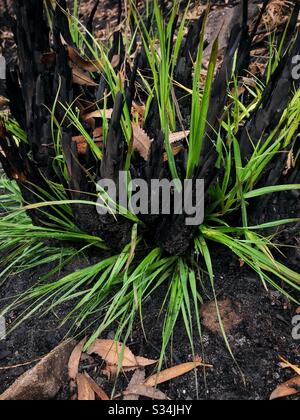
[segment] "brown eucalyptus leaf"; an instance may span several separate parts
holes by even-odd
[[[72,69],[73,78],[73,82],[76,84],[84,86],[91,86],[95,87],[98,86],[97,83],[94,82],[88,74],[83,71],[83,70],[76,66],[75,65]]]
[[[87,71],[94,72],[101,70],[101,65],[98,60],[97,62],[96,60],[89,61],[82,58],[79,52],[74,48],[67,44],[62,34],[60,34],[60,38],[62,43],[67,49],[69,58],[72,62],[73,63],[79,67]]]
[[[77,152],[80,155],[85,155],[87,152],[88,147],[88,143],[85,137],[81,135],[77,136],[72,137],[72,141],[76,142]],[[100,132],[97,128],[95,131],[94,129],[93,135],[95,143],[100,149],[103,147],[103,141],[102,136],[99,135],[101,133]],[[96,137],[97,134],[100,137]]]
[[[118,366],[119,362],[122,361],[122,367],[131,367],[138,366],[136,358],[128,347],[124,347],[122,343],[107,339],[97,339],[88,350],[88,354],[93,354],[93,353],[97,354],[104,360],[105,360],[107,364],[112,365]]]
[[[190,132],[191,131],[188,130],[179,132],[172,133],[170,134],[169,139],[170,143],[172,144],[180,141],[185,139],[189,136]]]
[[[125,392],[126,392],[130,393],[132,389],[133,388],[144,383],[145,379],[145,370],[143,369],[139,369],[134,373],[130,382]],[[124,400],[138,400],[139,398],[139,394],[130,394],[124,396]]]
[[[164,393],[157,389],[150,386],[145,386],[147,385],[139,384],[141,385],[132,386],[129,391],[125,390],[123,394],[125,397],[131,395],[138,396],[142,396],[153,399],[154,400],[169,400],[169,399]]]
[[[133,123],[132,125],[133,133],[133,149],[137,151],[143,159],[147,161],[149,157],[152,141],[145,131],[137,124]]]
[[[87,142],[84,136],[80,135],[78,136],[76,136],[72,137],[72,141],[76,142],[77,152],[80,155],[85,155],[87,151]]]
[[[90,384],[87,378],[84,374],[78,374],[77,377],[78,398],[78,401],[94,401],[95,399],[95,393]]]
[[[189,372],[198,367],[203,366],[207,368],[212,368],[212,366],[210,365],[205,365],[202,360],[203,359],[199,358],[192,362],[185,363],[165,370],[158,373],[149,377],[145,382],[145,385],[153,387],[157,385],[171,380],[180,376],[184,375]]]
[[[184,149],[183,145],[179,144],[172,144],[172,152],[174,156],[177,156],[180,152],[184,150]],[[168,161],[168,155],[166,151],[164,154],[164,160],[165,162]]]
[[[88,381],[90,386],[97,396],[102,400],[110,400],[110,399],[103,389],[88,375],[89,374],[85,372],[85,376]]]
[[[270,397],[270,400],[273,400],[298,394],[300,391],[300,376],[296,376],[296,377],[278,386],[273,392]]]
[[[82,69],[89,72],[95,72],[100,71],[103,67],[100,62],[95,60],[89,61],[81,57],[81,56],[78,51],[74,48],[69,46],[67,46],[69,59],[77,66]]]
[[[77,344],[72,353],[69,360],[68,367],[68,371],[69,377],[71,381],[71,388],[75,388],[75,384],[76,378],[78,374],[79,365],[84,346],[86,342],[86,338],[85,338]]]
[[[152,365],[158,362],[157,361],[157,360],[150,359],[138,356],[136,358],[138,366],[140,367],[144,367]]]
[[[113,111],[113,109],[109,109],[105,110],[99,110],[87,113],[82,115],[82,117],[85,121],[92,118],[100,118],[102,119],[104,115],[106,119],[111,119]]]
[[[103,131],[102,127],[100,127],[96,128],[93,132],[93,138],[96,142],[99,141],[103,141]]]
[[[108,380],[114,379],[117,376],[118,372],[118,366],[114,365],[106,365],[106,367],[105,368],[101,370],[101,373],[108,378]],[[124,367],[121,369],[123,373],[131,372],[139,368],[138,366],[134,366],[132,367]]]
[[[111,64],[113,68],[115,68],[119,66],[121,58],[120,59],[120,55],[115,55],[112,57]]]

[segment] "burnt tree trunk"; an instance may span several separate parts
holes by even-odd
[[[97,111],[96,102],[101,109],[109,87],[104,74],[96,73],[93,84],[85,87],[74,78],[74,66],[80,67],[80,62],[73,63],[69,53],[76,51],[69,29],[65,0],[59,0],[53,13],[53,36],[51,37],[41,0],[16,0],[14,4],[15,16],[12,23],[18,54],[18,65],[8,67],[6,85],[12,115],[26,132],[27,143],[18,144],[2,125],[0,134],[2,150],[0,159],[6,174],[19,184],[25,202],[30,204],[48,200],[52,195],[51,182],[59,183],[64,187],[67,197],[75,201],[96,200],[96,183],[103,178],[114,181],[118,187],[119,172],[124,170],[128,146],[124,138],[121,121],[125,103],[130,111],[132,102],[137,97],[136,82],[140,80],[136,70],[147,75],[151,74],[143,48],[137,56],[132,70],[126,63],[126,94],[118,93],[113,101],[112,94],[108,99],[108,106],[113,108],[106,144],[102,145],[103,160],[96,159],[88,143],[84,144],[84,152],[80,151],[74,138],[80,134],[66,115],[64,107],[74,104],[79,109],[88,112]],[[248,28],[248,2],[244,0],[242,18],[233,26],[223,62],[214,80],[206,130],[199,167],[194,175],[194,179],[205,179],[205,198],[209,201],[208,191],[223,174],[222,169],[216,168],[217,152],[213,140],[214,132],[223,116],[225,106],[228,102],[227,82],[231,77],[236,53],[235,76],[243,76],[248,69],[251,49],[255,31],[250,34]],[[300,85],[292,79],[292,58],[300,53],[300,34],[291,49],[287,50],[266,89],[260,103],[238,135],[244,162],[249,158],[256,143],[266,136],[278,122],[290,98],[294,88]],[[174,215],[151,215],[143,217],[145,238],[152,241],[170,254],[179,255],[188,252],[198,227],[186,226],[187,215]],[[121,216],[99,215],[95,206],[73,203],[72,207],[74,221],[81,230],[95,236],[101,236],[112,250],[120,250],[131,240],[132,222]],[[144,128],[153,140],[148,161],[137,155],[130,168],[132,176],[143,177],[149,185],[152,179],[170,178],[168,163],[164,161],[164,145],[157,105],[155,97]],[[190,27],[181,49],[175,71],[175,79],[187,87],[191,87],[193,67],[204,19],[202,17]],[[278,183],[300,182],[300,168],[296,168],[289,176],[281,179],[286,156],[271,162],[259,183],[263,185],[274,185]],[[56,156],[51,111],[56,103],[54,118],[61,123],[61,144],[67,171],[67,177],[55,163]],[[108,59],[120,58],[115,70],[118,74],[127,58],[120,31],[113,35],[113,45]],[[175,92],[187,129],[191,108],[191,101],[176,87]],[[253,221],[264,221],[269,211],[269,205],[275,197],[268,197],[256,201],[261,210],[250,215]],[[28,213],[36,225],[48,225],[52,207],[42,210],[32,210]],[[297,2],[287,32],[287,42],[294,36],[299,12],[299,2]],[[184,144],[185,150],[175,157],[180,175],[184,179],[187,148]],[[85,129],[93,139],[95,128],[100,128],[101,119],[97,117],[92,125],[82,120]],[[99,2],[97,1],[88,22],[89,31]],[[276,200],[285,200],[285,194],[276,195]],[[122,6],[117,20],[121,21]],[[79,70],[88,76],[83,67]],[[300,194],[295,193],[295,201]]]

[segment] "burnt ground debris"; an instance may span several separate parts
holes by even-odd
[[[245,377],[246,385],[240,372],[231,357],[220,334],[211,332],[204,326],[202,343],[196,338],[196,351],[205,357],[205,361],[215,367],[211,370],[207,368],[205,381],[203,369],[199,368],[197,377],[199,389],[199,399],[224,400],[266,400],[278,385],[291,377],[291,373],[279,367],[279,355],[300,365],[300,342],[292,339],[292,319],[295,314],[295,305],[290,304],[276,292],[266,292],[259,278],[245,268],[240,268],[240,262],[223,249],[217,247],[214,251],[216,262],[216,283],[218,299],[230,299],[236,312],[242,320],[241,324],[228,333],[229,341],[237,361]],[[62,341],[70,324],[61,329],[56,328],[71,308],[64,306],[54,313],[48,314],[46,318],[37,316],[26,322],[11,334],[6,341],[0,342],[0,368],[24,363],[38,358],[46,354]],[[147,332],[147,340],[145,340],[140,324],[137,322],[131,337],[127,344],[133,352],[154,359],[158,357],[161,344],[160,335],[163,319],[157,319],[165,291],[161,290],[144,305],[144,327]],[[160,386],[161,390],[174,400],[197,399],[195,375],[191,373]],[[185,332],[184,324],[180,321],[174,334],[173,353],[168,355],[167,367],[193,359],[190,344]],[[9,281],[1,292],[1,302],[7,302],[8,298],[24,291],[50,268],[44,267],[35,271],[17,276]],[[110,383],[105,376],[100,374],[101,360],[96,359],[93,366],[86,368],[87,362],[81,362],[81,369],[86,370],[102,387],[109,395],[115,382]],[[1,370],[0,393],[31,366],[26,366],[13,369]],[[66,381],[56,399],[70,399],[70,394],[68,381],[66,375]],[[125,389],[132,375],[126,373],[126,377],[120,376],[117,387],[117,392]],[[86,261],[79,260],[67,267],[62,274],[67,274],[85,265]],[[112,327],[104,338],[111,338],[115,335]],[[12,321],[19,313],[9,314]],[[206,289],[207,297],[211,297],[210,290]],[[153,373],[148,367],[148,374]]]

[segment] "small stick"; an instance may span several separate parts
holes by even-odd
[[[38,358],[31,361],[15,365],[10,366],[0,367],[0,371],[4,370],[8,370],[15,369],[20,367],[27,366],[41,360],[43,358],[41,357]]]

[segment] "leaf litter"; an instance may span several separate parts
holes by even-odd
[[[288,368],[295,372],[297,376],[289,380],[284,383],[279,385],[272,393],[270,397],[270,400],[281,399],[279,398],[289,397],[300,393],[300,367],[297,366],[284,359],[283,357],[280,357],[281,362],[280,365],[283,369],[287,369]]]
[[[101,374],[107,376],[109,380],[122,372],[134,372],[130,381],[126,389],[120,394],[115,397],[115,399],[122,397],[125,400],[137,400],[141,396],[158,400],[169,400],[168,396],[156,388],[158,385],[186,374],[198,367],[214,368],[208,364],[204,364],[200,357],[196,357],[194,361],[177,365],[146,378],[145,371],[145,367],[154,365],[158,361],[135,355],[127,346],[122,343],[111,339],[97,339],[90,347],[87,351],[88,355],[98,355],[106,364],[105,368],[101,370]],[[102,400],[110,399],[105,392],[87,373],[78,373],[80,356],[84,348],[85,341],[83,339],[75,348],[70,358],[69,365],[69,372],[71,384],[76,374],[78,391],[78,399],[85,399],[89,398],[94,399],[96,394]]]

